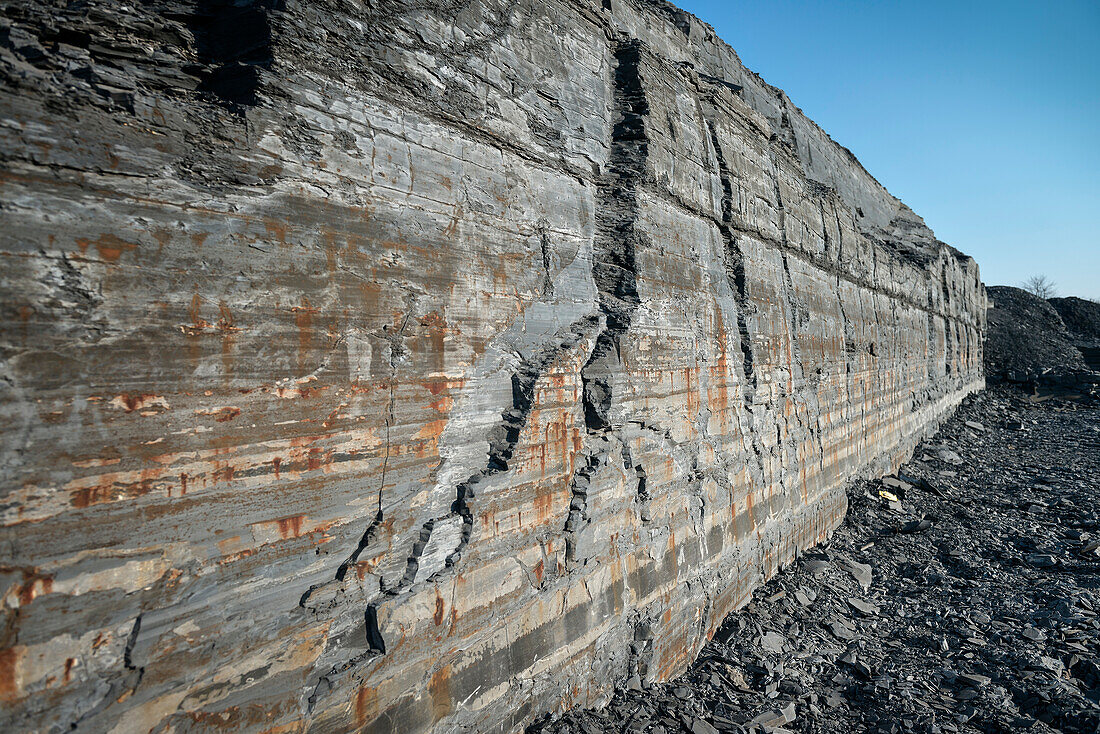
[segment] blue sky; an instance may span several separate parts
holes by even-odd
[[[939,238],[978,259],[984,283],[1014,285],[1032,274],[1043,273],[1054,279],[1061,294],[1100,298],[1100,61],[1100,3],[1096,0],[1057,0],[1046,2],[931,1],[759,0],[754,1],[677,0],[677,4],[709,23],[738,53],[744,63],[770,83],[786,90],[791,100],[841,144],[849,148],[881,183],[925,218]]]

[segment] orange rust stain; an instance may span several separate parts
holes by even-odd
[[[196,232],[191,235],[192,242],[197,249],[201,249],[205,241],[210,234],[206,232]]]
[[[461,389],[465,383],[465,379],[460,378],[458,379],[432,379],[421,381],[419,384],[429,390],[430,394],[437,395],[446,390],[452,390]]]
[[[63,682],[68,684],[71,680],[71,673],[74,666],[76,662],[76,658],[67,658],[65,662],[64,667]]]
[[[171,232],[165,229],[157,229],[152,232],[152,235],[158,244],[158,254],[162,251],[165,246],[171,241]]]
[[[157,406],[167,409],[168,405],[164,397],[149,393],[141,393],[139,394],[121,394],[116,396],[109,404],[122,408],[124,412],[129,413],[143,408]]]
[[[74,493],[70,499],[72,506],[78,509],[83,509],[93,505],[111,500],[111,489],[97,486],[78,490]]]
[[[224,332],[240,331],[235,325],[235,320],[228,306],[224,300],[219,300],[219,319],[216,325],[218,329]]]
[[[272,459],[272,463],[276,480],[280,480],[280,466],[282,461],[281,457],[275,457]]]
[[[284,539],[301,537],[303,522],[306,516],[302,514],[276,520],[279,530],[280,536]]]
[[[322,423],[323,428],[329,428],[336,423],[340,412],[347,404],[343,402],[342,404],[333,409]]]
[[[116,484],[117,474],[104,474],[99,484],[74,490],[70,498],[70,504],[77,509],[83,509],[96,504],[118,500],[133,499],[146,495],[151,491],[156,470],[144,470],[140,481],[129,484]]]
[[[29,571],[24,571],[23,576],[24,582],[18,587],[17,595],[21,607],[30,604],[36,597],[46,594],[52,593],[54,580],[52,576],[39,575]]]
[[[441,234],[445,237],[452,237],[456,235],[458,226],[463,213],[461,206],[456,206],[454,214],[451,220]]]
[[[433,617],[434,623],[438,626],[443,623],[445,609],[444,600],[437,592],[435,607],[435,611]]]
[[[422,326],[446,330],[447,326],[446,321],[437,311],[432,311],[417,319]]]
[[[197,330],[202,330],[210,324],[201,318],[201,309],[203,301],[199,294],[195,293],[192,298],[188,310],[188,316],[192,323],[193,328]]]
[[[277,220],[265,219],[264,223],[265,229],[269,235],[282,244],[286,245],[286,237],[288,228],[286,223]]]
[[[432,698],[433,716],[433,723],[440,720],[450,713],[453,703],[450,688],[450,665],[445,665],[433,674],[429,683],[429,692]]]
[[[320,310],[313,307],[308,299],[303,298],[302,305],[294,308],[295,316],[295,321],[299,331],[299,366],[304,372],[304,366],[312,345],[312,336],[313,318]]]
[[[90,240],[86,238],[77,238],[76,243],[85,254],[89,246],[94,245],[102,259],[111,263],[117,262],[125,251],[137,249],[137,244],[123,240],[113,234],[105,233],[95,240]]]
[[[180,479],[181,496],[186,495],[187,491],[188,480],[188,476],[186,473],[182,473],[179,475]]]
[[[426,440],[435,439],[439,437],[448,423],[446,419],[431,421],[424,424],[420,430],[412,437],[415,439],[421,439]]]
[[[215,420],[218,422],[226,422],[232,420],[240,415],[241,411],[238,407],[227,406],[220,409],[214,413]]]
[[[236,535],[216,542],[219,550],[223,555],[232,552],[240,543],[241,539],[241,535]]]
[[[538,491],[543,488],[542,482],[537,487],[536,491],[537,493],[534,501],[537,523],[539,525],[544,525],[550,519],[554,506],[554,498],[555,494],[551,486],[548,491]]]
[[[18,667],[27,649],[23,646],[15,646],[0,651],[0,701],[9,702],[21,697],[22,692],[19,683]]]
[[[378,701],[377,688],[362,687],[357,690],[355,701],[355,718],[357,727],[362,728],[372,721],[377,717]]]
[[[441,413],[449,413],[453,406],[454,402],[453,398],[446,396],[429,404],[429,407]]]

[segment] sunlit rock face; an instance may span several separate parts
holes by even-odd
[[[846,479],[891,471],[965,394],[981,387],[984,296],[975,262],[947,246],[780,92],[747,70],[706,25],[666,3],[618,0],[489,0],[455,3],[219,0],[81,4],[4,0],[2,13],[0,355],[3,636],[0,640],[0,724],[5,730],[172,731],[515,731],[539,713],[601,702],[626,675],[661,681],[682,671],[711,632],[762,580],[828,534],[844,517]]]

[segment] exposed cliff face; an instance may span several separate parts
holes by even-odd
[[[709,28],[667,4],[624,0],[454,3],[190,2],[56,6],[44,1],[3,3],[2,332],[4,632],[0,664],[4,727],[139,731],[154,727],[297,731],[514,730],[542,711],[603,700],[616,677],[666,678],[684,669],[714,627],[766,576],[830,532],[845,514],[844,481],[894,468],[963,396],[981,386],[985,296],[973,261],[948,248],[778,91],[747,71]]]

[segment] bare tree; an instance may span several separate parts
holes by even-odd
[[[1057,288],[1055,282],[1042,273],[1029,278],[1022,283],[1020,287],[1038,297],[1044,299],[1048,299],[1057,296]]]

